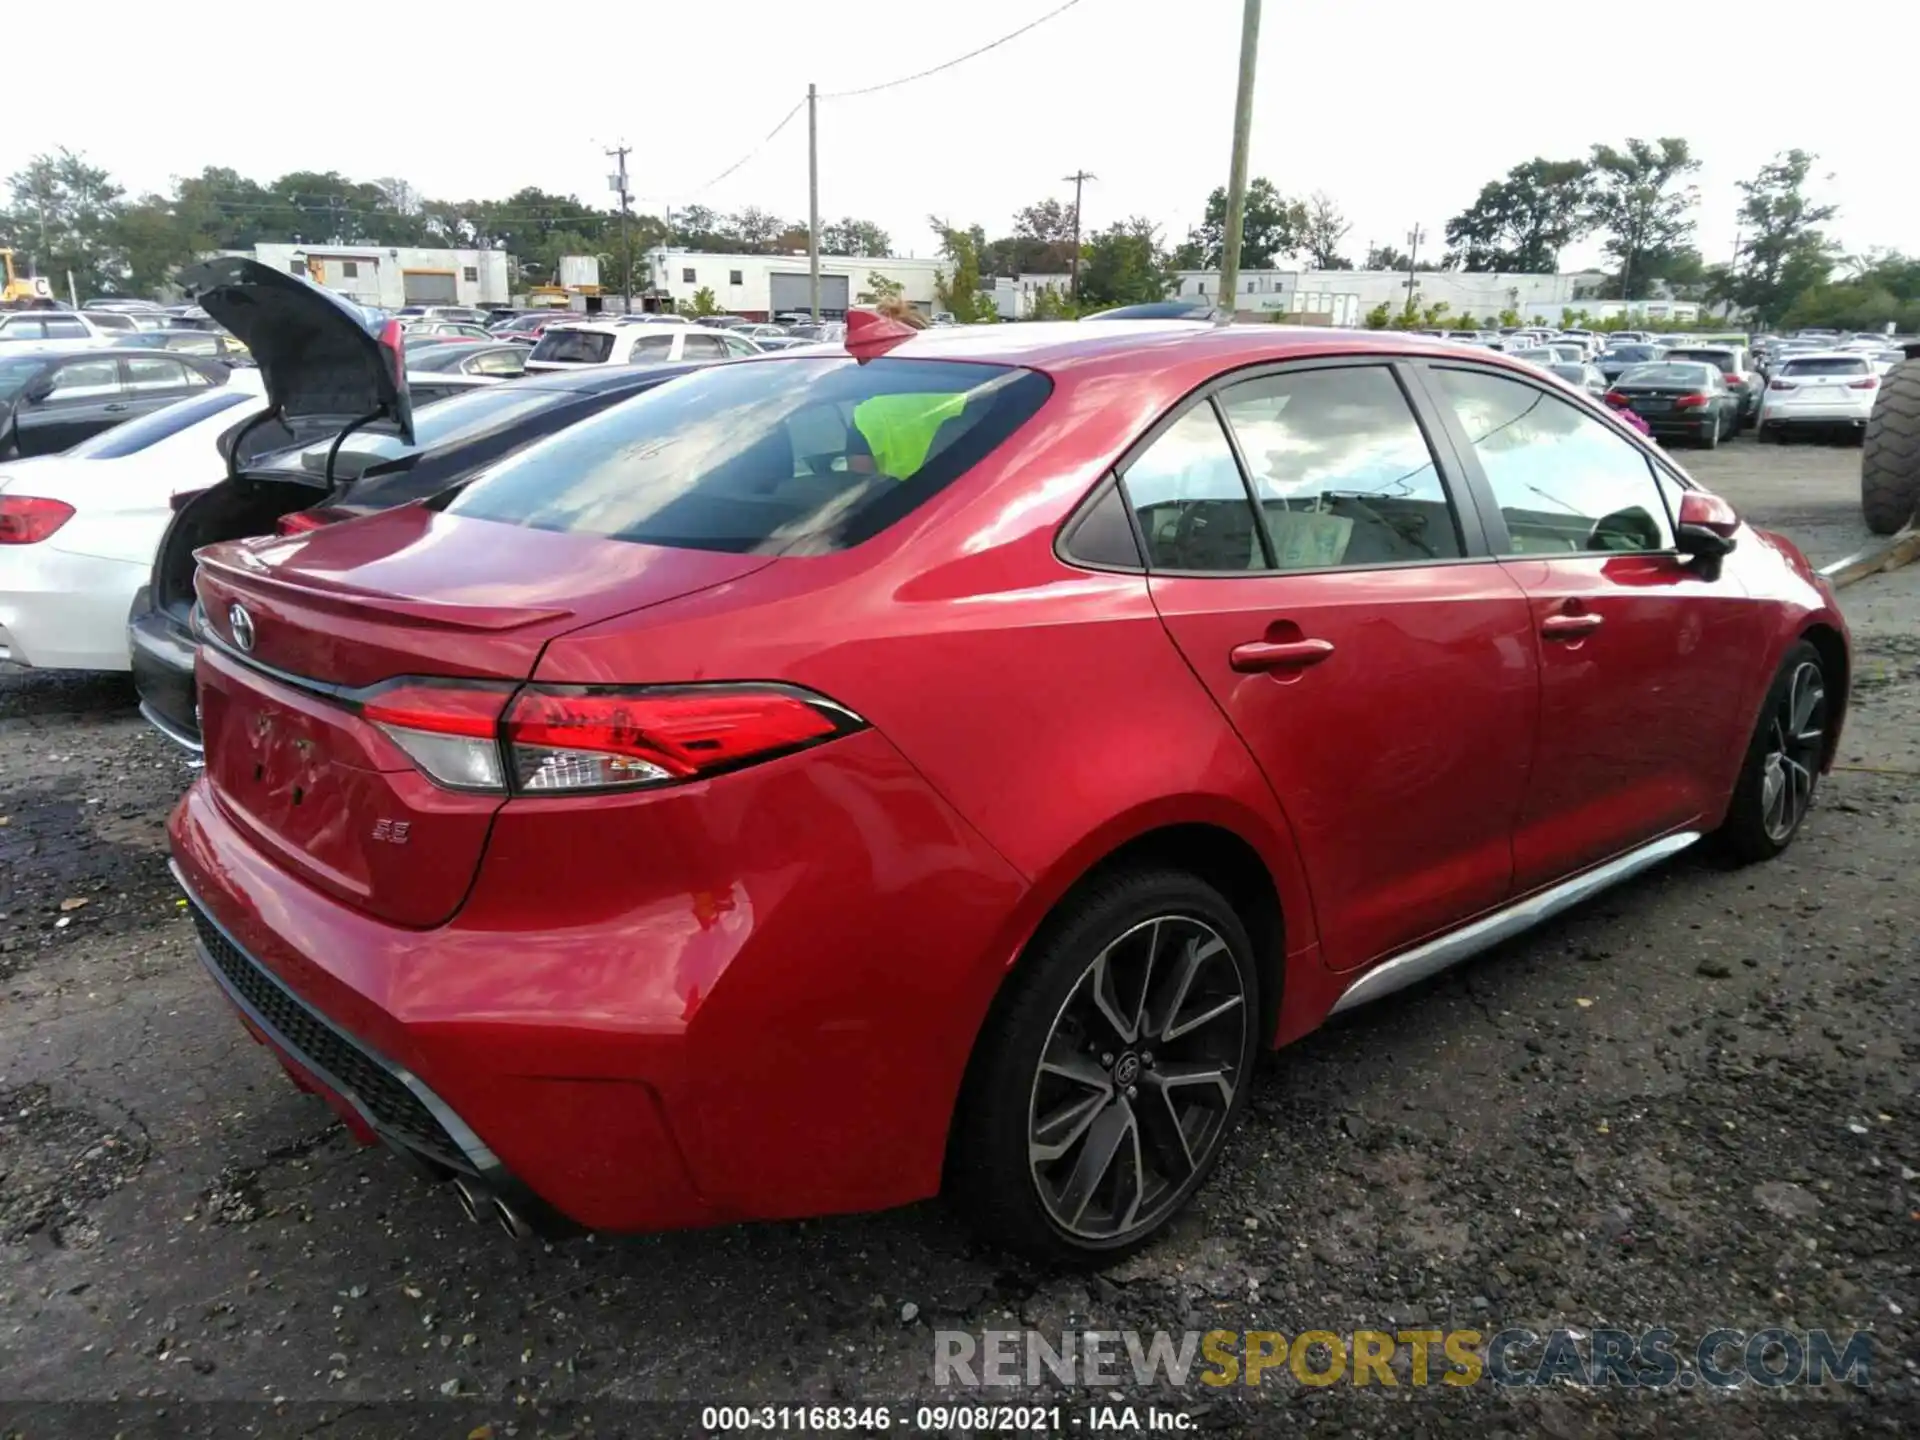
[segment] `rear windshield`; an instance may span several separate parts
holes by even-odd
[[[1657,347],[1646,345],[1626,345],[1610,349],[1599,358],[1604,361],[1627,363],[1645,362],[1657,358],[1661,353]]]
[[[397,434],[371,427],[353,432],[342,443],[333,471],[336,480],[353,478],[373,467],[414,454],[461,442],[517,422],[553,404],[567,402],[569,394],[527,387],[482,385],[454,396],[422,405],[414,414],[415,445],[408,446]],[[324,475],[333,438],[271,455],[252,463],[249,468],[256,470],[296,470],[315,476]]]
[[[544,333],[529,356],[530,360],[597,364],[606,362],[612,350],[615,336],[604,333],[566,328],[549,330]]]
[[[1666,358],[1676,360],[1688,360],[1714,365],[1724,373],[1733,373],[1735,366],[1735,356],[1729,351],[1716,349],[1676,350],[1667,351]]]
[[[1635,367],[1626,373],[1618,383],[1640,385],[1699,385],[1709,383],[1713,373],[1707,366],[1699,364],[1667,364],[1661,363]]]
[[[1863,358],[1837,357],[1792,358],[1784,364],[1782,373],[1789,376],[1862,376],[1868,373],[1868,362]]]
[[[205,418],[240,405],[251,397],[245,392],[225,387],[184,399],[107,430],[100,432],[72,447],[66,454],[74,458],[112,459],[134,454],[179,432]]]
[[[904,516],[977,464],[1035,413],[1051,391],[1051,381],[1032,371],[990,365],[880,357],[861,364],[843,355],[750,362],[700,371],[668,382],[529,448],[476,480],[445,503],[451,513],[545,530],[594,534],[626,541],[737,553],[820,554],[858,544]]]

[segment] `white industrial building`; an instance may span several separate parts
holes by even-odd
[[[698,291],[709,290],[716,305],[726,313],[763,320],[777,314],[810,310],[809,264],[807,254],[724,254],[661,248],[648,253],[654,295],[675,305],[692,304]],[[842,319],[849,308],[872,294],[870,278],[876,275],[901,287],[903,298],[925,312],[936,309],[935,277],[951,269],[950,263],[939,258],[820,256],[820,309],[823,319]]]
[[[1559,324],[1562,309],[1585,309],[1597,318],[1606,303],[1582,298],[1605,278],[1596,270],[1564,274],[1512,274],[1452,271],[1415,271],[1413,278],[1417,305],[1423,309],[1445,301],[1452,315],[1488,320],[1511,308],[1527,323],[1535,319]],[[1359,325],[1367,312],[1384,303],[1397,307],[1407,303],[1409,277],[1405,271],[1291,271],[1265,269],[1241,272],[1234,310],[1259,314],[1327,315],[1333,325]],[[1219,305],[1218,271],[1178,271],[1176,292],[1180,297],[1206,298]],[[1680,318],[1672,307],[1681,302],[1634,301],[1633,310],[1653,318]]]
[[[251,252],[252,258],[272,267],[306,275],[317,283],[367,305],[396,310],[405,304],[439,304],[484,307],[510,304],[512,261],[504,251],[394,247],[357,242],[343,245],[261,243]]]

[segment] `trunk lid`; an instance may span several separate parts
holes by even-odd
[[[531,674],[547,641],[564,632],[743,577],[771,563],[770,557],[640,545],[583,535],[532,530],[410,506],[289,538],[230,542],[201,551],[196,586],[212,644],[202,644],[197,669],[209,781],[224,808],[284,869],[337,898],[398,925],[425,927],[443,922],[458,908],[477,869],[501,793],[447,790],[431,781],[360,708],[383,683],[405,676],[473,681],[460,689],[505,700]]]
[[[390,423],[410,445],[413,438],[412,407],[406,384],[399,327],[390,322],[380,336],[369,329],[365,315],[347,300],[307,280],[243,257],[221,256],[187,268],[179,278],[211,316],[246,345],[259,368],[271,411],[290,427],[305,433],[317,422],[332,420],[337,428],[378,418]]]

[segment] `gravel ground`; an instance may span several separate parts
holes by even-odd
[[[664,1236],[513,1245],[379,1151],[362,1150],[247,1037],[198,968],[164,860],[163,816],[191,772],[138,718],[124,678],[0,682],[0,1435],[262,1434],[603,1435],[691,1430],[698,1415],[656,1403],[964,1399],[930,1381],[934,1329],[1252,1329],[1669,1327],[1690,1339],[1718,1326],[1874,1331],[1873,1385],[1863,1392],[1365,1389],[1271,1383],[1259,1389],[996,1393],[989,1398],[1062,1401],[1073,1434],[1088,1402],[1156,1401],[1206,1430],[1398,1435],[1909,1434],[1920,1418],[1920,1098],[1920,886],[1920,738],[1920,565],[1843,592],[1860,650],[1855,710],[1838,771],[1788,859],[1738,872],[1692,854],[1418,990],[1342,1019],[1275,1058],[1219,1174],[1171,1239],[1101,1277],[1044,1274],[978,1248],[938,1204],[877,1216]],[[1868,541],[1857,512],[1857,451],[1738,442],[1692,464],[1705,481],[1825,563]]]

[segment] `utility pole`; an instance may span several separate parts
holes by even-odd
[[[1421,241],[1425,238],[1423,229],[1417,224],[1407,235],[1409,246],[1409,259],[1408,278],[1406,283],[1407,297],[1405,313],[1411,316],[1414,310],[1415,292],[1415,276],[1418,248]]]
[[[817,88],[810,82],[808,91],[809,227],[809,255],[810,307],[814,325],[820,324],[820,284],[817,119]]]
[[[1073,235],[1070,271],[1070,294],[1073,298],[1078,299],[1078,274],[1080,266],[1081,239],[1081,215],[1082,189],[1084,182],[1099,178],[1082,170],[1062,179],[1072,181],[1075,185],[1075,197],[1073,215]]]
[[[1247,181],[1248,152],[1257,54],[1261,0],[1245,0],[1240,48],[1238,82],[1234,120],[1231,166],[1227,201],[1220,290],[1229,321],[1237,311],[1238,278]]]
[[[621,228],[623,263],[623,293],[626,312],[632,314],[632,255],[629,222],[630,197],[626,159],[632,148],[623,143],[604,152],[608,157],[617,157],[618,172],[609,178],[619,195],[621,208]]]

